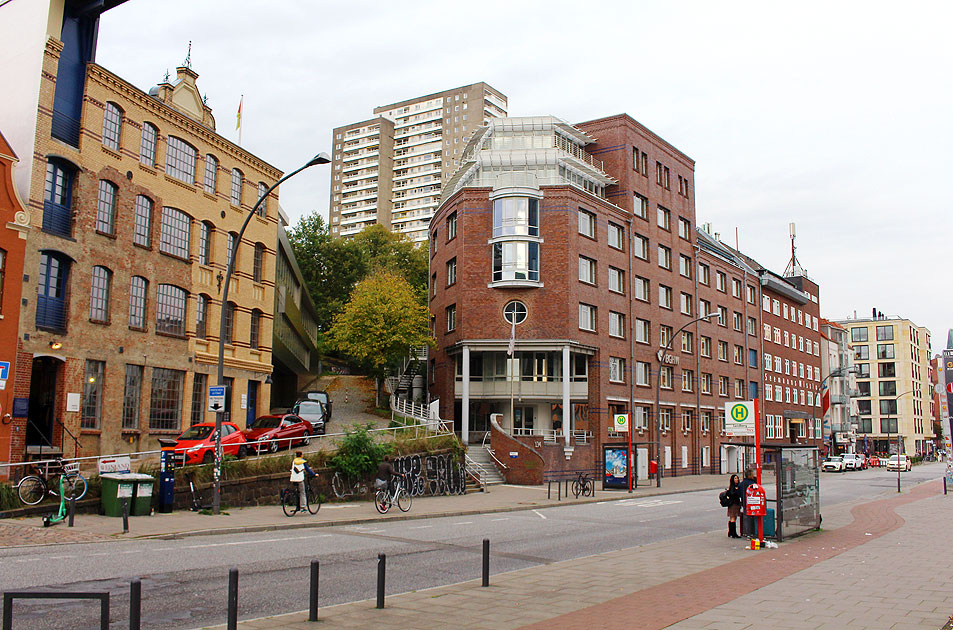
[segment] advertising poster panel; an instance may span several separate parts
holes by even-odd
[[[604,467],[603,488],[615,488],[628,489],[628,475],[627,448],[624,444],[617,446],[604,446]]]

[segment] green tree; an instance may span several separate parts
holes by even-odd
[[[378,395],[380,381],[408,355],[411,348],[434,344],[429,332],[429,309],[420,302],[409,282],[402,276],[389,271],[379,271],[360,282],[355,288],[343,310],[335,316],[328,334],[330,346],[362,363],[378,380]]]
[[[382,270],[392,271],[405,278],[422,299],[426,298],[428,282],[428,251],[426,245],[419,246],[403,234],[392,232],[380,225],[374,225],[366,228],[349,241],[349,245],[354,248],[355,256],[362,261],[367,275]]]
[[[297,224],[288,231],[288,236],[307,289],[315,305],[318,329],[325,332],[330,328],[334,315],[342,310],[354,286],[366,275],[367,266],[361,259],[361,253],[346,240],[332,238],[323,217],[316,211],[301,218]]]

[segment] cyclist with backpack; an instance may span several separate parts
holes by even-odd
[[[732,474],[729,481],[729,485],[726,490],[719,494],[719,500],[721,505],[727,508],[728,524],[728,538],[741,538],[737,531],[737,520],[741,514],[742,502],[739,484],[739,478],[737,474]]]
[[[296,451],[292,466],[290,478],[290,482],[298,486],[299,498],[298,510],[305,510],[308,504],[306,484],[305,481],[305,473],[310,477],[315,477],[316,473],[310,468],[306,460],[304,459],[302,451]]]

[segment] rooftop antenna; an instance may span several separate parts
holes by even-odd
[[[190,69],[191,69],[191,41],[189,41],[188,46],[188,50],[187,55],[183,64],[185,68]]]
[[[784,272],[784,277],[788,277],[807,276],[806,270],[802,268],[796,257],[796,244],[795,246],[796,232],[795,223],[789,223],[789,230],[791,242],[791,258]]]

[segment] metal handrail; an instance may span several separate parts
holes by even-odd
[[[473,477],[480,485],[482,490],[486,493],[486,486],[485,471],[482,464],[474,460],[467,454],[465,454],[465,471]],[[478,475],[474,474],[472,469],[476,469],[479,473]]]
[[[489,430],[484,435],[482,446],[490,456],[493,460],[498,465],[504,469],[508,469],[508,466],[498,459],[495,455],[494,449],[486,443],[487,439],[490,437],[491,433]]]

